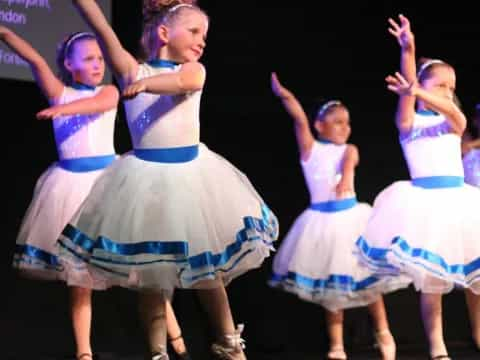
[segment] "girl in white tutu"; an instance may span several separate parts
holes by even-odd
[[[390,18],[390,31],[398,40],[402,49],[401,72],[386,78],[388,89],[400,95],[396,119],[401,144],[409,169],[412,180],[396,182],[379,194],[375,201],[372,216],[364,233],[357,243],[363,261],[379,275],[392,276],[404,274],[412,278],[417,290],[421,292],[421,307],[423,320],[430,347],[431,359],[449,359],[443,337],[441,300],[443,294],[449,292],[457,285],[466,289],[472,324],[472,335],[478,347],[480,343],[480,214],[477,207],[480,202],[480,190],[464,183],[460,141],[466,125],[466,118],[453,100],[456,82],[454,69],[444,61],[430,60],[424,63],[416,74],[414,38],[407,18],[400,16],[400,25]]]
[[[25,276],[48,280],[61,279],[71,285],[71,308],[77,358],[85,360],[92,357],[90,338],[91,316],[91,290],[80,287],[76,277],[70,277],[70,273],[64,271],[57,257],[58,253],[56,243],[63,229],[88,194],[93,184],[103,172],[115,159],[115,152],[113,142],[114,125],[119,95],[117,89],[110,85],[101,86],[105,71],[105,67],[102,53],[94,35],[90,33],[80,32],[69,35],[58,47],[57,60],[61,78],[57,78],[41,55],[24,40],[5,27],[0,27],[0,37],[5,43],[28,63],[39,86],[52,106],[38,113],[37,119],[52,119],[59,160],[48,168],[37,182],[32,200],[24,218],[18,235],[13,264]],[[95,285],[99,288],[104,288],[105,284],[101,282]]]
[[[144,0],[145,20],[142,42],[147,60],[139,63],[122,46],[94,0],[75,0],[75,4],[102,41],[116,77],[123,91],[127,119],[134,149],[131,153],[118,160],[96,185],[64,233],[60,245],[63,249],[63,260],[68,271],[77,272],[77,262],[88,262],[89,272],[78,273],[90,287],[90,274],[110,279],[126,287],[139,289],[146,294],[154,311],[145,308],[150,326],[162,326],[164,299],[176,288],[196,288],[216,330],[219,339],[212,346],[213,354],[223,359],[245,359],[241,335],[242,327],[235,329],[225,287],[234,278],[249,270],[260,266],[271,250],[278,233],[277,221],[245,176],[231,164],[199,142],[199,105],[206,74],[204,68],[198,61],[204,51],[208,24],[208,16],[191,2]],[[165,337],[156,332],[155,339],[150,339],[153,359],[166,359]]]
[[[462,141],[462,148],[463,164],[465,175],[465,182],[473,186],[480,187],[480,112],[480,103],[476,105],[474,116],[472,119],[473,132],[465,131]]]
[[[270,280],[269,284],[295,294],[304,300],[322,305],[326,310],[328,331],[330,339],[330,349],[327,355],[328,359],[346,359],[343,338],[343,317],[344,309],[367,305],[374,321],[376,337],[384,359],[395,359],[395,342],[390,332],[381,292],[387,292],[409,285],[401,279],[389,279],[381,280],[373,276],[371,271],[359,265],[354,253],[355,242],[366,226],[371,210],[367,203],[357,203],[354,188],[354,174],[359,158],[357,147],[347,143],[351,130],[348,110],[340,101],[330,101],[323,105],[318,112],[313,125],[319,138],[316,140],[310,129],[308,118],[294,94],[281,85],[275,73],[271,75],[272,89],[275,95],[281,99],[285,108],[294,121],[296,138],[299,149],[302,168],[311,195],[311,205],[298,217],[280,246],[273,263],[273,275]]]

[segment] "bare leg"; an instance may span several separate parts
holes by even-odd
[[[165,305],[166,307],[166,320],[167,332],[170,343],[177,354],[183,354],[187,352],[187,351],[182,335],[181,329],[179,325],[173,309],[170,301],[167,300]]]
[[[465,292],[466,298],[469,314],[472,333],[472,338],[477,348],[480,350],[480,295],[474,294],[471,290],[467,289]]]
[[[216,332],[218,340],[212,347],[213,351],[217,356],[221,356],[225,359],[240,360],[246,359],[242,349],[242,344],[240,336],[240,331],[236,330],[235,327],[225,287],[220,282],[219,287],[208,289],[203,289],[198,291],[198,296],[201,303],[208,315],[211,323]]]
[[[344,311],[340,310],[336,312],[333,312],[326,310],[326,318],[329,337],[330,344],[330,348],[326,358],[333,359],[347,359],[346,354],[344,349],[343,334],[343,327]]]
[[[161,355],[166,354],[166,315],[165,302],[166,300],[164,294],[157,292],[144,291],[139,293],[139,312],[147,334],[150,351],[152,355],[156,354]]]
[[[443,335],[442,312],[442,294],[433,294],[421,293],[421,309],[423,322],[425,330],[429,343],[430,353],[431,357],[442,355],[446,355],[447,351]]]
[[[92,351],[90,339],[92,313],[91,298],[91,289],[76,287],[70,287],[71,309],[72,324],[73,328],[76,345],[76,354],[77,358],[86,359],[91,358],[92,354]]]
[[[369,305],[368,308],[374,324],[375,330],[375,337],[378,345],[382,354],[382,360],[394,360],[396,355],[396,347],[394,339],[390,331],[386,312],[383,297],[380,297],[377,301]]]

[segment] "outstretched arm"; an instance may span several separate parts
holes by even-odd
[[[415,43],[414,36],[411,29],[409,20],[404,16],[400,14],[399,16],[400,24],[396,23],[393,19],[389,18],[388,20],[391,26],[388,30],[397,40],[401,48],[401,59],[400,63],[401,71],[404,77],[410,84],[417,80],[416,76]],[[407,132],[412,128],[415,110],[415,97],[411,96],[400,96],[397,109],[396,120],[397,126],[400,132]]]
[[[205,69],[202,64],[195,62],[182,64],[180,70],[176,72],[161,74],[139,80],[126,87],[122,94],[123,97],[128,98],[132,98],[143,92],[158,94],[179,94],[197,91],[202,89],[205,81],[206,75]]]
[[[344,198],[349,196],[353,196],[354,192],[354,181],[355,169],[358,164],[359,160],[358,148],[354,145],[348,144],[345,152],[342,165],[342,177],[336,188],[337,198]]]
[[[96,34],[109,64],[110,64],[115,75],[124,87],[134,81],[138,68],[138,64],[134,57],[125,50],[95,0],[72,0],[74,4],[84,19]]]
[[[431,109],[444,115],[455,133],[461,136],[465,130],[467,121],[463,113],[454,102],[455,101],[434,94],[425,90],[418,86],[416,82],[410,83],[398,72],[393,76],[388,76],[386,80],[388,84],[388,89],[396,93],[402,97],[409,96],[418,98],[428,104]]]
[[[8,47],[14,51],[29,64],[33,75],[37,83],[46,97],[51,101],[53,101],[61,96],[64,86],[64,85],[55,75],[44,58],[26,41],[9,29],[3,26],[0,26],[0,38]]]
[[[119,100],[119,93],[115,86],[111,85],[106,85],[94,96],[92,97],[76,100],[66,104],[56,105],[43,110],[37,113],[37,119],[53,119],[59,116],[79,114],[93,114],[105,112],[116,108]]]
[[[279,81],[276,73],[272,73],[271,78],[271,85],[273,93],[282,100],[284,107],[294,121],[295,133],[300,153],[301,159],[305,161],[309,158],[314,142],[314,137],[310,129],[308,118],[301,105],[292,92],[285,88]]]

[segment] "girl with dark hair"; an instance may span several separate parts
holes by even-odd
[[[394,339],[390,331],[382,294],[409,285],[401,281],[375,278],[369,270],[359,265],[354,253],[356,241],[363,231],[371,212],[371,205],[357,202],[354,187],[355,170],[359,162],[359,153],[356,146],[347,142],[351,132],[349,111],[343,103],[337,100],[327,101],[319,109],[313,123],[314,134],[310,128],[308,118],[296,96],[280,83],[276,75],[272,73],[271,86],[274,94],[281,99],[284,107],[294,121],[294,128],[300,155],[300,160],[311,198],[311,205],[297,218],[283,241],[273,261],[273,275],[269,281],[270,285],[292,293],[304,300],[321,305],[326,311],[326,318],[330,344],[327,359],[346,359],[343,336],[344,309],[367,306],[374,322],[376,339],[384,360],[394,360],[396,351]]]

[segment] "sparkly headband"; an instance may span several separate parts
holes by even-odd
[[[178,4],[168,9],[168,13],[172,13],[176,11],[177,10],[182,7],[186,7],[193,8],[194,6],[189,4],[181,3],[179,4]]]
[[[318,110],[317,117],[319,117],[323,116],[326,111],[333,106],[342,105],[342,104],[340,101],[336,100],[332,100],[327,102]]]
[[[444,64],[446,63],[441,60],[437,59],[431,59],[433,60],[429,60],[422,64],[422,65],[417,73],[417,78],[420,78],[424,71],[431,66],[435,64]]]
[[[95,36],[93,33],[87,32],[80,32],[70,37],[66,43],[64,47],[64,54],[66,58],[66,56],[73,42],[80,38],[85,37],[90,37],[95,38]]]

